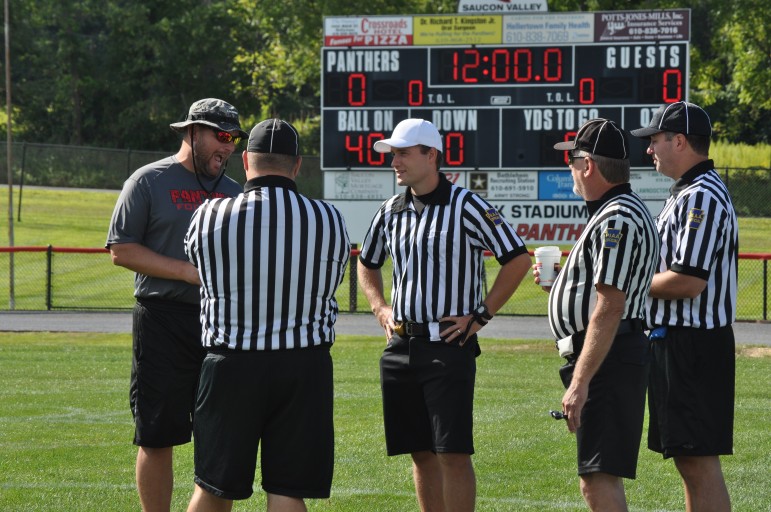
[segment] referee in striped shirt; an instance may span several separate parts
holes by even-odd
[[[242,194],[234,198],[208,200],[194,214],[185,240],[187,256],[198,269],[202,284],[201,303],[202,343],[208,350],[201,372],[194,422],[196,487],[188,511],[230,510],[233,500],[247,499],[252,493],[258,444],[261,448],[262,483],[270,510],[305,510],[303,498],[327,498],[330,494],[333,467],[332,364],[329,350],[334,341],[338,307],[334,295],[342,279],[351,250],[342,214],[333,206],[298,194],[295,179],[302,163],[297,132],[289,122],[271,118],[253,127],[243,159],[247,180]]]
[[[656,171],[676,181],[656,223],[662,242],[658,272],[654,277],[648,302],[653,356],[649,398],[650,420],[648,443],[650,449],[672,458],[684,482],[686,510],[729,511],[731,504],[718,456],[732,454],[735,380],[735,342],[732,328],[736,307],[738,251],[738,228],[736,214],[729,194],[708,156],[712,130],[708,114],[694,103],[678,102],[660,107],[647,127],[630,131],[635,136],[649,139],[648,154],[652,155]]]
[[[375,315],[385,332],[387,345],[380,362],[387,451],[389,455],[411,454],[417,497],[421,510],[473,510],[476,492],[475,477],[471,457],[474,452],[472,434],[473,395],[476,368],[475,359],[479,352],[476,334],[510,297],[528,271],[531,261],[524,243],[494,208],[476,194],[450,183],[439,170],[443,149],[441,136],[433,124],[421,119],[408,119],[397,124],[391,138],[375,142],[374,151],[392,153],[397,183],[406,187],[404,192],[384,202],[376,213],[362,245],[358,277]],[[487,295],[483,297],[483,253],[490,250],[502,267]],[[381,267],[389,255],[393,263],[392,306],[385,301]]]
[[[561,401],[569,430],[576,433],[578,470],[581,492],[589,508],[595,512],[627,511],[623,478],[635,478],[644,419],[649,357],[649,343],[644,331],[645,302],[654,272],[660,245],[653,219],[645,204],[629,185],[630,167],[627,135],[614,122],[606,119],[594,119],[585,123],[579,130],[574,141],[557,143],[553,148],[569,151],[568,158],[576,193],[585,199],[590,218],[550,289],[548,304],[549,321],[562,356],[569,362],[559,370],[567,389]],[[539,272],[534,268],[537,284]]]

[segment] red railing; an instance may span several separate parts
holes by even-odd
[[[53,280],[53,254],[58,253],[81,254],[91,254],[110,253],[106,248],[84,248],[41,246],[18,246],[16,247],[0,247],[0,253],[46,253],[46,283],[45,287],[46,305],[47,309],[55,309],[52,298]],[[751,260],[762,261],[762,320],[768,320],[768,297],[769,293],[768,278],[768,263],[771,258],[771,253],[740,253],[739,260]],[[349,275],[349,310],[355,313],[358,297],[358,286],[356,275],[357,258],[361,251],[354,245],[351,250],[351,257]],[[492,253],[485,251],[485,257],[491,257]],[[563,251],[563,256],[567,255],[568,251]],[[530,255],[533,256],[533,251],[529,251]],[[64,309],[60,304],[57,308]],[[761,319],[756,317],[753,319]]]

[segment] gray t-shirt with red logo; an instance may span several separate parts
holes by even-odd
[[[142,167],[136,171],[126,180],[113,212],[106,243],[107,248],[114,244],[127,243],[139,243],[160,254],[188,262],[185,252],[184,239],[193,213],[206,199],[218,197],[234,197],[243,191],[242,186],[227,176],[223,177],[210,195],[202,188],[195,175],[178,162],[175,157],[171,156]],[[200,304],[200,288],[181,281],[152,277],[137,273],[135,277],[135,298],[154,298],[194,304]],[[199,173],[199,177],[205,188],[211,190],[216,180]]]

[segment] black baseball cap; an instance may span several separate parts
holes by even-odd
[[[610,158],[622,160],[629,159],[628,140],[625,132],[612,121],[604,118],[596,118],[588,121],[580,127],[574,140],[555,144],[554,148],[558,150],[582,150],[594,155],[598,155]]]
[[[682,101],[663,105],[654,113],[649,126],[629,131],[634,137],[647,138],[657,133],[664,132],[670,132],[688,135],[712,136],[712,129],[710,119],[707,113],[700,107],[692,103]]]
[[[249,135],[247,147],[247,152],[282,154],[293,156],[299,156],[299,136],[297,130],[288,122],[278,119],[267,119],[254,126]]]

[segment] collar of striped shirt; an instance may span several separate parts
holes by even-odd
[[[297,192],[297,184],[291,179],[283,176],[273,175],[269,175],[250,179],[245,183],[244,188],[245,193],[261,187],[276,187],[287,188]]]
[[[433,191],[425,195],[417,196],[420,201],[425,205],[445,205],[450,203],[452,184],[441,171],[439,172],[440,178],[438,185]],[[392,211],[397,212],[405,210],[412,202],[412,194],[410,188],[407,186],[405,192],[396,199],[393,204]]]
[[[602,207],[607,202],[617,196],[624,194],[628,194],[632,192],[631,185],[628,183],[624,183],[613,187],[609,190],[599,199],[592,201],[586,201],[587,209],[590,217]]]
[[[699,163],[690,169],[679,178],[670,188],[671,195],[676,197],[682,190],[686,188],[700,176],[714,169],[714,163],[711,159]]]

